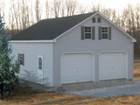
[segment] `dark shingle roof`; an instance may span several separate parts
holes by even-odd
[[[22,31],[15,35],[10,39],[14,40],[52,40],[54,39],[64,32],[76,25],[85,19],[95,13],[88,13],[86,14],[77,15],[66,17],[51,19],[49,19],[43,20]]]

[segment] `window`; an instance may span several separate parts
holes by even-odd
[[[92,18],[92,22],[95,23],[96,22],[96,18]]]
[[[41,70],[42,70],[43,66],[43,58],[42,57],[38,57],[38,69]]]
[[[91,27],[84,27],[84,39],[91,39],[92,33]]]
[[[111,27],[99,27],[99,39],[110,39],[111,41]]]
[[[104,33],[102,35],[102,39],[108,39],[108,34]]]
[[[102,27],[101,30],[101,39],[108,39],[109,35],[109,32],[108,27]]]
[[[86,26],[82,26],[81,29],[81,40],[87,39],[91,39],[94,40],[95,38],[95,27],[93,26],[94,27],[88,26],[84,27]]]
[[[24,65],[24,54],[18,54],[18,61],[20,65]]]
[[[102,32],[101,30],[102,33],[101,38],[104,39],[108,39],[109,35],[108,27],[102,27]]]
[[[101,23],[101,18],[98,17],[98,23]]]
[[[95,22],[101,23],[101,18],[99,17],[93,17],[92,20],[93,23],[97,23]]]

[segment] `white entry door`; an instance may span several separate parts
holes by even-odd
[[[61,68],[61,83],[70,83],[81,82],[92,81],[93,71],[92,66],[93,68],[94,63],[92,63],[93,59],[93,57],[89,54],[66,54],[62,57]]]
[[[127,60],[127,55],[124,53],[103,53],[105,54],[101,54],[99,57],[99,79],[102,80],[116,79],[127,78],[128,71],[127,68],[128,65]]]

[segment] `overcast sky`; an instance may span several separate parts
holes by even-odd
[[[128,4],[135,5],[140,5],[140,0],[78,0],[81,4],[85,6],[93,4],[95,5],[100,4],[105,7],[107,8],[111,8],[116,9],[116,10],[121,12],[121,10],[123,10]]]
[[[140,6],[140,0],[77,0],[80,4],[82,6],[89,6],[95,4],[93,5],[98,5],[99,4],[107,8],[113,8],[117,10],[121,10],[125,8],[128,4],[134,5],[138,5],[139,4]],[[4,1],[7,6],[8,6],[10,0],[2,0],[0,1]],[[46,0],[39,0],[43,2]],[[52,1],[54,0],[50,0],[48,1]],[[34,1],[36,0],[31,0]]]
[[[140,5],[140,0],[77,0],[80,6],[83,7],[90,7],[94,5],[98,5],[99,4],[106,8],[111,8],[116,10],[120,12],[129,4],[136,6],[134,5]],[[10,2],[8,2],[12,0],[2,0],[6,7],[5,8],[5,9],[8,8]],[[41,4],[44,5],[44,2],[47,0],[39,0],[43,3]],[[50,0],[48,1],[52,1],[54,0]],[[36,0],[31,0],[34,1]],[[1,4],[2,6],[2,3]]]
[[[139,5],[140,7],[140,0],[77,0],[79,4],[78,6],[82,7],[86,7],[87,11],[88,9],[89,8],[94,6],[92,5],[100,5],[106,8],[109,8],[114,9],[118,12],[121,13],[124,8],[128,6],[128,4],[134,5],[132,6]],[[11,0],[0,0],[0,6],[3,7],[4,11],[5,11],[5,21],[9,21],[8,20],[6,17],[8,17],[9,14],[8,14],[10,11],[9,12],[10,8],[9,9],[10,4],[9,6]],[[40,0],[42,5],[41,7],[43,8],[40,10],[44,11],[44,9],[43,9],[45,5],[44,5],[46,0]],[[36,0],[29,0],[30,3],[30,1],[34,2]],[[54,0],[50,0],[48,1],[52,1]]]

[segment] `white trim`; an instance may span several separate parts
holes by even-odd
[[[93,54],[95,52],[87,51],[78,51],[76,52],[65,52],[61,55],[70,54]]]
[[[110,53],[117,53],[128,54],[128,52],[124,50],[101,50],[103,51],[99,51],[98,56],[103,54]]]
[[[8,42],[15,43],[35,43],[33,42],[38,43],[52,43],[57,41],[54,40],[12,40]]]
[[[64,32],[54,39],[56,40],[63,36],[65,34],[69,32],[83,23],[91,18],[97,14],[98,13],[92,13],[94,14],[88,17],[84,20],[79,23],[68,30]]]
[[[125,35],[133,41],[131,42],[136,42],[136,39],[132,37],[132,36],[127,33],[122,29],[110,21],[110,19],[109,19],[100,13],[98,11],[97,14],[101,16],[106,20],[112,25],[120,31]]]

